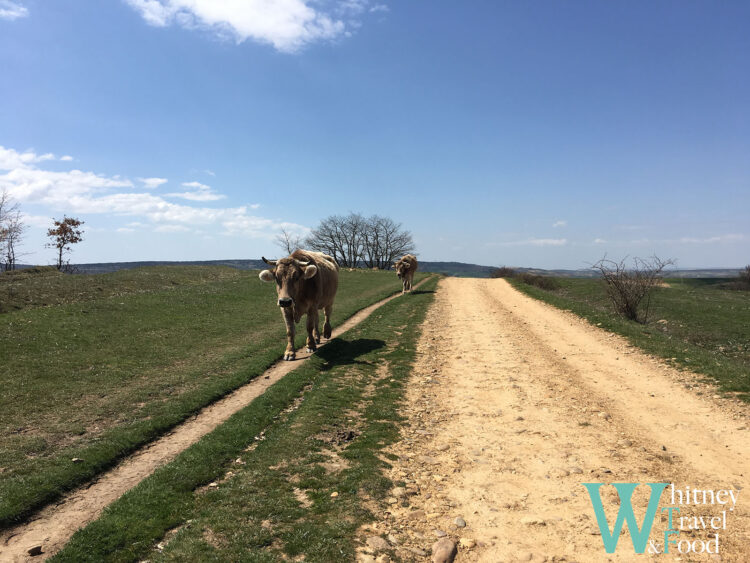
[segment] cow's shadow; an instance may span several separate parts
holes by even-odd
[[[413,295],[430,294],[434,294],[436,290],[422,290],[416,289],[409,292]]]
[[[382,340],[362,338],[353,340],[346,340],[339,338],[334,338],[325,345],[319,348],[314,354],[323,359],[326,363],[321,367],[322,371],[326,371],[331,369],[336,366],[358,364],[364,364],[369,365],[370,362],[359,360],[359,357],[386,346],[386,342]]]

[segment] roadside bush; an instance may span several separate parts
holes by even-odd
[[[506,266],[502,266],[494,269],[490,272],[490,278],[512,278],[516,276],[517,272],[512,268]]]
[[[559,289],[561,286],[558,280],[552,277],[543,276],[529,273],[524,273],[517,276],[524,284],[535,286],[545,290],[553,291]]]
[[[750,291],[750,264],[740,271],[737,278],[719,285],[722,289],[742,291]]]
[[[668,266],[674,264],[674,260],[662,260],[656,256],[646,259],[635,257],[631,269],[626,266],[627,257],[618,262],[608,260],[605,256],[591,267],[600,273],[604,281],[607,294],[612,302],[617,313],[628,319],[645,324],[647,322],[652,292],[661,282],[661,273]]]

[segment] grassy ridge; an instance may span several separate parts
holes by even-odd
[[[632,343],[649,353],[662,357],[677,366],[707,375],[716,382],[722,391],[735,394],[745,400],[750,400],[750,293],[721,288],[724,279],[667,279],[668,287],[657,288],[651,302],[650,322],[644,325],[624,320],[614,314],[601,280],[556,278],[562,288],[553,292],[533,287],[513,279],[509,280],[515,287],[531,296],[563,309],[567,309],[606,329],[624,336]]]
[[[107,508],[99,519],[77,533],[53,561],[135,561],[147,557],[152,561],[278,561],[285,557],[303,556],[306,561],[350,561],[354,559],[353,537],[358,527],[371,518],[367,505],[377,507],[392,484],[381,475],[380,449],[397,439],[398,408],[412,364],[418,336],[416,328],[423,318],[437,280],[431,280],[413,294],[388,303],[356,327],[321,349],[314,357],[271,387],[266,393]],[[162,550],[154,549],[159,541],[167,546]],[[214,481],[214,487],[198,488]],[[168,530],[179,531],[164,538]]]
[[[195,267],[157,267],[93,276],[43,275],[28,282],[44,286],[43,302],[29,302],[20,310],[0,315],[0,356],[2,393],[0,407],[0,526],[7,526],[71,487],[78,485],[188,417],[192,413],[260,374],[284,352],[285,340],[283,323],[275,303],[275,288],[257,280],[257,272]],[[400,283],[393,272],[343,272],[333,317],[334,326],[366,306],[400,289]]]

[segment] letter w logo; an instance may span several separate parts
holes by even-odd
[[[640,554],[644,553],[653,524],[661,494],[668,483],[647,483],[651,490],[651,495],[642,526],[638,526],[632,506],[632,494],[639,483],[612,483],[618,492],[620,500],[620,506],[612,533],[610,531],[600,494],[600,488],[604,483],[583,483],[589,493],[596,516],[604,546],[607,553],[614,553],[623,527],[623,523],[627,522],[628,527],[635,552]]]

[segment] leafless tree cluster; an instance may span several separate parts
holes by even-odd
[[[611,300],[616,311],[627,319],[643,323],[647,323],[652,291],[661,283],[661,274],[665,268],[676,263],[673,259],[663,260],[655,256],[645,259],[634,257],[631,268],[627,268],[627,257],[618,262],[607,259],[605,255],[602,259],[592,265],[592,269],[597,270],[601,275],[604,281],[607,293]]]
[[[744,269],[740,271],[739,277],[740,281],[741,282],[745,284],[750,285],[750,265],[747,265]]]
[[[308,248],[331,255],[342,267],[357,267],[362,266],[370,268],[390,269],[395,261],[404,254],[414,252],[414,245],[411,234],[402,228],[402,225],[389,218],[376,215],[367,218],[358,213],[351,213],[345,216],[335,215],[327,217],[310,234],[304,241]]]
[[[284,251],[289,254],[302,247],[302,237],[289,231],[285,228],[281,228],[281,233],[275,237],[275,243]]]
[[[19,255],[18,251],[23,234],[26,229],[26,225],[22,222],[22,216],[18,204],[13,202],[4,190],[0,195],[0,264],[3,270],[7,271],[15,269]]]

